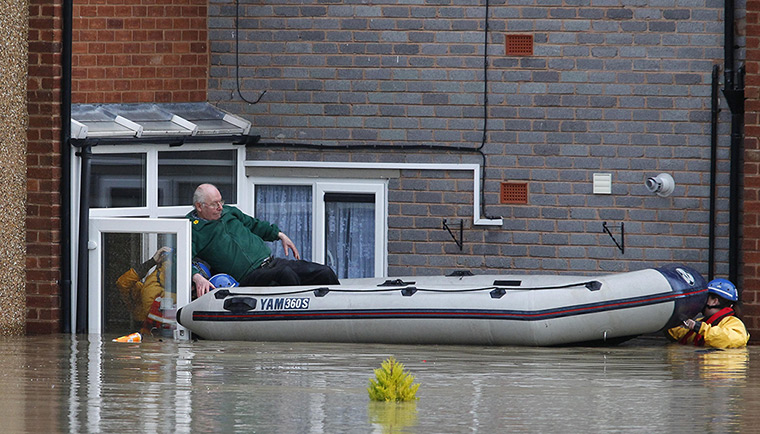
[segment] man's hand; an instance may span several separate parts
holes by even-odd
[[[295,259],[300,259],[300,255],[296,247],[289,237],[282,232],[279,232],[278,237],[281,241],[286,256],[289,255],[288,251],[291,250]]]
[[[169,247],[164,246],[157,250],[152,257],[153,260],[158,264],[160,264],[165,261],[172,249]]]
[[[207,293],[212,289],[215,289],[214,285],[210,283],[207,279],[203,277],[200,273],[197,273],[192,276],[192,279],[195,285],[197,298]]]

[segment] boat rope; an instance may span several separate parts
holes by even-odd
[[[415,286],[386,287],[373,289],[347,289],[320,287],[287,291],[281,291],[262,293],[234,293],[225,288],[217,290],[214,294],[217,299],[233,296],[282,296],[312,293],[317,296],[320,297],[332,292],[337,293],[371,293],[394,292],[400,291],[406,295],[411,295],[415,292],[444,293],[448,294],[455,293],[466,293],[486,291],[527,291],[561,289],[574,288],[572,287],[585,288],[591,291],[599,290],[602,286],[601,282],[594,280],[561,285],[528,287],[502,286],[493,286],[473,288],[457,289],[444,289],[422,288]]]

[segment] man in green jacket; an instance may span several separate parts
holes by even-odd
[[[299,259],[300,255],[294,243],[274,224],[251,217],[234,207],[224,205],[221,194],[213,184],[200,184],[193,195],[194,210],[185,216],[192,222],[192,256],[206,262],[215,273],[227,273],[239,282],[241,286],[298,285],[317,285],[340,284],[333,270],[324,265]],[[199,297],[215,287],[194,266],[192,279]],[[281,240],[286,257],[292,251],[294,260],[272,257],[267,242]]]

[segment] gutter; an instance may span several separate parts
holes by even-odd
[[[191,136],[187,135],[173,136],[152,136],[130,137],[90,137],[83,139],[70,139],[72,147],[82,148],[101,145],[147,144],[167,144],[173,147],[178,147],[185,144],[219,142],[230,142],[234,145],[238,145],[251,146],[257,144],[260,139],[260,135],[240,134],[230,134],[226,135],[201,135]]]

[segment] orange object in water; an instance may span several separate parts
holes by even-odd
[[[131,334],[114,339],[113,338],[113,342],[135,343],[137,343],[141,342],[142,337],[140,333],[136,332]]]

